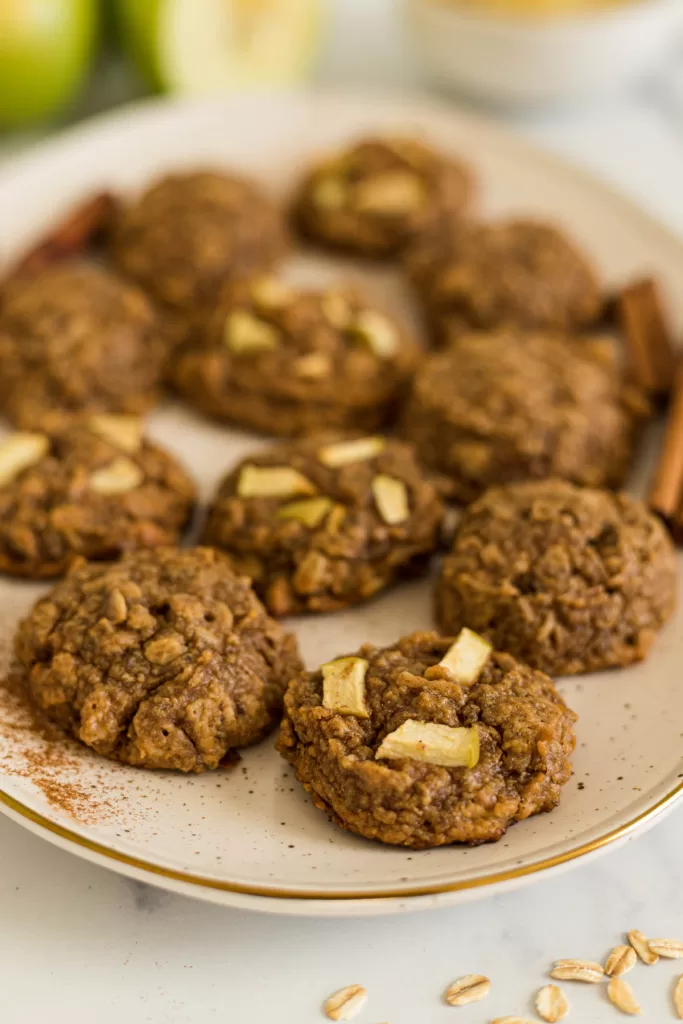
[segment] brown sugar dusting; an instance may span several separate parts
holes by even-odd
[[[0,683],[0,775],[27,778],[37,787],[52,806],[68,814],[82,824],[100,824],[114,817],[115,809],[111,801],[102,796],[102,788],[90,772],[83,778],[83,751],[76,742],[70,739],[56,726],[43,717],[30,700],[23,683],[20,668],[12,666]]]

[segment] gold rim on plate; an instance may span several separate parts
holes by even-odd
[[[479,888],[509,881],[551,869],[596,851],[626,836],[637,827],[653,819],[673,804],[683,792],[683,781],[679,781],[674,788],[646,810],[627,822],[604,834],[569,851],[505,871],[495,872],[468,880],[452,883],[414,886],[398,890],[332,892],[273,888],[220,881],[165,867],[114,850],[98,842],[86,838],[56,823],[0,790],[0,804],[48,832],[106,859],[149,873],[193,886],[254,896],[280,899],[337,901],[406,898],[433,895]]]

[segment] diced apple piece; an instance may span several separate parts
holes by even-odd
[[[106,496],[122,494],[135,489],[144,481],[144,474],[138,465],[126,457],[121,456],[106,466],[92,473],[89,480],[90,488],[97,493]]]
[[[99,414],[91,417],[88,424],[90,430],[109,443],[130,454],[134,454],[140,449],[142,442],[142,422],[139,417],[128,415]]]
[[[398,330],[389,318],[383,314],[374,310],[364,310],[357,315],[351,327],[354,334],[377,356],[381,358],[389,358],[393,356],[398,348],[399,340]]]
[[[408,719],[396,730],[386,736],[376,754],[376,759],[402,759],[407,758],[444,767],[461,767],[472,768],[478,763],[480,754],[479,736],[476,727],[451,727],[441,724],[429,723]]]
[[[239,496],[244,498],[263,497],[286,497],[299,494],[306,495],[312,495],[316,493],[316,488],[306,477],[294,468],[285,466],[280,467],[262,466],[257,466],[249,464],[242,468],[239,478],[237,490]]]
[[[365,679],[369,663],[364,659],[357,657],[343,657],[320,666],[323,676],[323,706],[340,714],[366,718],[370,716],[365,703]]]
[[[37,463],[48,453],[50,446],[49,440],[44,434],[25,432],[17,432],[12,434],[0,443],[0,486],[5,486],[21,474],[24,470]]]
[[[237,355],[273,350],[278,345],[278,331],[268,323],[245,311],[237,310],[227,316],[225,327],[225,342],[228,348]]]
[[[474,684],[478,679],[492,652],[492,645],[478,634],[464,627],[455,641],[438,665],[447,669],[455,681],[464,685]]]
[[[291,502],[279,508],[277,515],[278,519],[295,520],[306,526],[313,528],[318,526],[333,504],[332,500],[327,497],[318,497]]]
[[[336,468],[349,464],[368,460],[377,456],[384,448],[386,444],[385,438],[378,436],[368,436],[349,441],[345,441],[325,446],[318,450],[318,459],[325,465],[332,468]]]
[[[372,491],[376,505],[381,517],[387,525],[397,525],[408,519],[410,514],[407,489],[405,483],[401,480],[384,474],[380,474],[372,480]]]

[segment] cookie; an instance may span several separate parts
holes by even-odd
[[[112,256],[120,270],[135,281],[162,306],[184,314],[204,302],[211,301],[226,280],[250,275],[260,269],[270,267],[286,250],[286,230],[279,210],[255,182],[230,174],[206,171],[169,175],[156,182],[120,215],[113,235]]]
[[[639,502],[625,495],[578,488],[562,481],[551,480],[492,488],[467,509],[457,531],[451,554],[445,558],[436,594],[437,619],[442,629],[449,631],[468,626],[484,635],[496,646],[553,675],[581,673],[630,664],[645,658],[656,636],[674,609],[677,587],[677,569],[672,545],[662,524]]]
[[[500,839],[510,824],[540,812],[553,810],[571,773],[570,757],[575,744],[573,726],[576,716],[569,710],[548,677],[503,653],[493,652],[479,638],[466,632],[455,641],[430,633],[415,633],[384,649],[365,645],[355,654],[293,678],[287,691],[278,747],[317,806],[341,827],[370,839],[420,849],[454,843],[476,844]]]
[[[78,413],[113,413],[142,414],[157,401],[159,380],[167,347],[159,321],[144,294],[102,268],[71,262],[47,268],[28,280],[21,280],[9,286],[0,311],[0,411],[15,424],[26,429],[52,429]]]
[[[303,236],[325,246],[369,257],[392,257],[397,255],[410,240],[450,212],[460,215],[470,204],[474,191],[474,180],[471,172],[463,163],[413,138],[374,138],[361,141],[339,152],[311,169],[300,186],[293,203],[293,219],[296,227]]]
[[[52,721],[99,754],[138,767],[198,772],[217,767],[229,752],[260,740],[273,728],[279,716],[285,685],[301,668],[294,637],[269,618],[247,580],[233,574],[224,555],[210,549],[165,548],[128,554],[112,565],[77,562],[66,577],[41,599],[19,627],[14,646],[32,699]]]
[[[291,436],[314,433],[330,427],[373,431],[391,420],[405,391],[419,352],[395,321],[352,291],[332,290],[323,293],[299,292],[270,277],[228,286],[217,306],[209,308],[200,332],[178,351],[170,375],[180,395],[206,415],[268,434]]]
[[[425,569],[430,555],[438,545],[443,509],[437,490],[417,464],[410,445],[373,435],[351,439],[320,436],[261,451],[241,463],[223,481],[210,509],[202,541],[227,551],[237,571],[248,574],[269,611],[276,616],[336,610],[360,603],[401,577]]]
[[[525,334],[503,330],[493,333],[467,334],[450,349],[430,356],[418,372],[403,418],[403,431],[425,463],[450,479],[453,499],[466,504],[492,484],[556,476],[592,486],[618,486],[623,482],[631,463],[636,426],[644,409],[635,390],[623,388],[616,347],[607,339],[579,340],[542,333]]]
[[[460,217],[441,218],[405,252],[404,264],[417,289],[435,342],[442,344],[466,331],[504,327],[573,331],[595,322],[602,309],[603,303],[596,275],[587,257],[562,233],[551,225],[536,221],[514,220],[488,224],[464,223]]]
[[[117,558],[123,552],[145,547],[156,547],[176,542],[194,507],[195,489],[191,479],[172,455],[142,437],[142,424],[136,417],[97,415],[49,434],[34,432],[17,432],[0,441],[0,573],[33,578],[60,576],[77,555],[96,560]]]

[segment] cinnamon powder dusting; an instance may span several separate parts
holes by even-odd
[[[66,813],[82,824],[100,824],[115,817],[115,809],[111,801],[102,796],[105,781],[90,761],[84,771],[85,750],[70,739],[55,725],[44,718],[28,697],[19,668],[12,668],[0,682],[0,776],[24,778],[31,781],[53,807]],[[109,778],[107,784],[111,790],[111,783]]]

